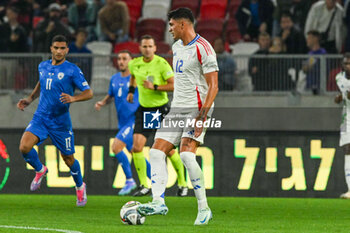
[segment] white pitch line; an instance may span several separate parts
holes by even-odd
[[[66,230],[62,229],[46,228],[41,228],[25,226],[14,226],[4,225],[0,225],[0,228],[7,228],[16,229],[33,230],[50,231],[60,232],[67,233],[84,233],[79,231]]]

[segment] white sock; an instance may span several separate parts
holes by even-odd
[[[345,177],[348,189],[349,192],[350,190],[350,155],[345,155],[344,167],[345,173]]]
[[[194,188],[195,195],[197,199],[198,203],[198,208],[199,210],[208,207],[205,188],[204,182],[204,178],[203,173],[199,165],[196,160],[196,156],[194,153],[190,152],[182,152],[181,151],[180,156],[185,167],[187,168],[192,185]]]
[[[166,187],[166,186],[168,179],[168,175],[166,163],[165,159],[166,157],[165,153],[163,151],[156,149],[151,149],[149,153],[150,153],[151,178],[152,184],[152,189],[153,201],[160,201],[164,204],[164,194]]]

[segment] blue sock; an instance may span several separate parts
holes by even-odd
[[[33,147],[30,152],[26,154],[22,154],[23,157],[25,161],[31,165],[37,172],[41,170],[43,166],[39,159],[38,155],[35,149]]]
[[[119,163],[122,167],[126,177],[126,179],[128,179],[132,178],[132,173],[130,163],[126,154],[122,151],[115,155],[115,156],[117,159]]]
[[[146,159],[147,171],[147,175],[150,180],[151,178],[151,167],[149,162],[146,158],[145,161]]]
[[[70,172],[73,177],[74,180],[76,184],[76,187],[81,187],[83,183],[81,172],[80,165],[78,161],[79,160],[75,160],[73,164],[70,168]]]

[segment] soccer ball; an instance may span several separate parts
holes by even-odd
[[[137,206],[141,204],[140,202],[136,201],[130,201],[123,205],[120,211],[120,216],[121,220],[124,224],[133,225],[142,225],[145,221],[145,216],[140,215],[137,210]]]

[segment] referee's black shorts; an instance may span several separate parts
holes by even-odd
[[[135,114],[135,121],[134,134],[141,134],[147,138],[153,133],[156,132],[156,129],[150,129],[144,128],[144,112],[156,112],[158,109],[161,114],[162,114],[160,118],[160,122],[162,121],[165,116],[166,116],[170,109],[169,105],[167,104],[164,105],[159,107],[145,108],[140,105],[137,110]]]

